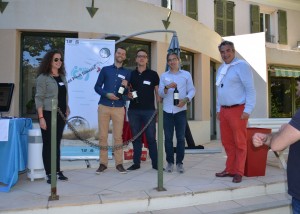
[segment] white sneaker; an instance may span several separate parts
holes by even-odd
[[[173,168],[174,164],[172,163],[168,163],[166,167],[165,171],[171,173],[173,172]]]
[[[183,164],[178,164],[176,165],[177,169],[177,172],[181,173],[185,173],[184,172]]]

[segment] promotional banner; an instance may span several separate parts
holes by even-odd
[[[104,66],[112,65],[114,63],[115,41],[111,40],[91,39],[85,39],[67,38],[65,41],[65,64],[67,75],[69,102],[71,112],[68,120],[77,130],[95,130],[97,133],[98,127],[98,117],[97,110],[100,97],[95,91],[94,88],[96,82],[99,74]]]

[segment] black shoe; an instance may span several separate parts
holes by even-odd
[[[238,174],[234,175],[232,182],[235,183],[240,183],[242,180],[242,176]]]
[[[158,170],[158,167],[156,166],[152,166],[152,169],[157,170]],[[163,168],[163,171],[165,171],[165,168]]]
[[[67,177],[63,175],[62,171],[58,172],[57,173],[58,179],[64,181],[68,181],[68,178]]]
[[[120,164],[116,166],[116,170],[117,169],[119,173],[124,174],[128,173],[127,172],[124,168],[122,164]]]
[[[47,177],[47,183],[50,184],[51,184],[51,174],[48,174]]]
[[[96,174],[100,174],[102,172],[107,169],[107,166],[103,165],[105,164],[100,164],[99,168],[96,170]]]
[[[227,173],[225,169],[224,171],[217,173],[215,173],[215,176],[218,177],[234,177],[234,174],[232,174],[228,172]]]
[[[126,169],[129,171],[131,171],[136,170],[140,168],[140,165],[134,164],[128,168]]]

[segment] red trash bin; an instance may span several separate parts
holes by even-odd
[[[252,127],[254,128],[247,128],[247,155],[246,159],[244,175],[248,177],[259,176],[265,176],[267,157],[267,155],[269,148],[268,146],[264,145],[260,147],[254,147],[253,143],[252,142],[252,136],[256,133],[263,133],[267,134],[271,133],[271,129],[263,128],[258,128]]]

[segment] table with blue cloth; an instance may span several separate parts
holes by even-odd
[[[12,186],[17,183],[18,179],[18,175],[20,171],[24,171],[27,167],[28,149],[28,130],[32,128],[32,120],[29,118],[14,118],[9,120],[9,128],[8,141],[0,141],[0,192],[9,192]]]

